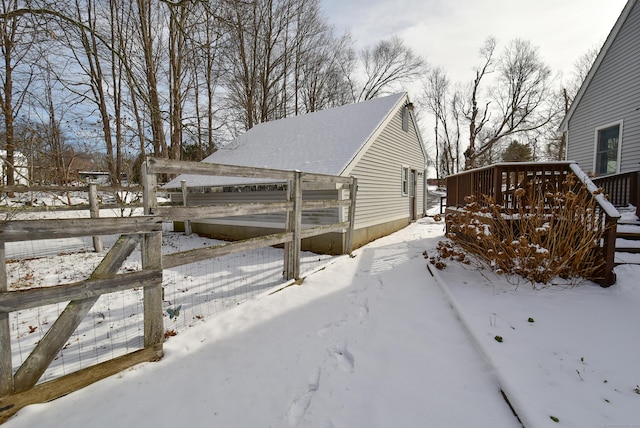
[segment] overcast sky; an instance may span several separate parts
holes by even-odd
[[[562,71],[567,78],[576,60],[592,46],[601,46],[627,1],[625,0],[392,0],[323,0],[325,12],[340,33],[349,28],[358,48],[374,44],[395,34],[399,36],[431,65],[443,67],[453,82],[473,80],[473,69],[479,60],[477,53],[487,36],[492,35],[496,37],[500,51],[509,40],[516,38],[526,39],[539,48],[542,56],[554,72]]]

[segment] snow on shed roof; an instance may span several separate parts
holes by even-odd
[[[259,124],[203,160],[204,162],[298,171],[322,174],[340,175],[400,102],[407,97],[405,93],[401,93],[353,104]],[[185,174],[174,179],[162,187],[169,188],[180,187],[180,180],[186,180],[188,187],[222,185],[244,183],[264,180],[239,179],[230,177],[217,177],[190,175]]]

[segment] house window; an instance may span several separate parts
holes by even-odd
[[[601,128],[596,131],[596,145],[595,168],[596,175],[604,175],[617,173],[619,170],[619,157],[621,122],[612,126]]]
[[[409,182],[408,184],[409,176],[409,168],[403,166],[402,171],[401,181],[402,183],[402,195],[408,195],[409,187]]]

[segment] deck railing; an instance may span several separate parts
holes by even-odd
[[[598,187],[603,188],[612,204],[617,207],[625,207],[631,205],[636,206],[636,216],[640,217],[640,187],[639,183],[640,175],[638,171],[634,171],[626,173],[617,174],[593,178],[592,180]]]
[[[506,212],[516,212],[519,208],[517,204],[534,199],[542,192],[560,192],[570,190],[578,190],[580,186],[585,186],[596,202],[597,215],[600,219],[602,232],[601,248],[605,263],[603,275],[598,280],[602,286],[609,286],[615,282],[614,271],[616,224],[620,215],[612,204],[603,195],[596,191],[598,188],[579,167],[575,162],[526,163],[502,163],[463,172],[447,177],[447,209],[465,207],[468,196],[483,207],[492,203],[503,206]],[[566,178],[571,173],[575,174],[577,181],[576,187],[570,187]],[[516,198],[513,193],[519,189],[524,189],[527,193],[524,197]]]

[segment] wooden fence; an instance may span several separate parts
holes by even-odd
[[[333,232],[341,232],[346,230],[346,254],[351,251],[354,225],[357,182],[356,177],[343,177],[282,170],[253,168],[218,164],[170,161],[162,159],[149,159],[146,164],[145,211],[169,220],[190,220],[219,218],[223,217],[286,212],[287,217],[286,230],[281,233],[273,234],[165,256],[163,260],[163,267],[168,268],[234,253],[260,248],[284,244],[285,248],[284,270],[286,279],[300,279],[300,255],[302,239]],[[157,178],[158,174],[181,174],[256,178],[286,182],[289,190],[287,201],[274,202],[217,204],[210,206],[158,206],[156,197],[157,187]],[[302,212],[308,210],[337,208],[348,207],[349,215],[346,221],[302,229]],[[349,186],[349,199],[341,200],[323,200],[303,201],[302,190],[305,183]]]
[[[285,245],[284,270],[286,280],[300,279],[300,246],[303,238],[339,231],[347,231],[347,247],[350,252],[355,213],[356,179],[290,171],[260,169],[192,162],[179,162],[149,158],[143,167],[144,216],[134,217],[6,221],[0,224],[0,424],[26,405],[55,399],[141,362],[159,360],[163,354],[164,327],[162,303],[162,270],[234,253],[281,244]],[[101,295],[139,287],[143,288],[144,345],[142,349],[43,383],[38,381]],[[9,291],[6,269],[5,243],[46,239],[70,238],[101,235],[121,235],[89,278],[76,283]],[[289,198],[284,202],[231,204],[195,207],[173,206],[158,206],[158,174],[177,174],[181,173],[274,179],[287,182]],[[164,221],[218,217],[283,211],[287,213],[287,230],[281,233],[162,256],[162,225]],[[14,374],[12,365],[12,350],[9,313],[61,302],[70,302]],[[301,229],[302,210],[333,208],[349,207],[348,221],[306,229]],[[350,188],[350,198],[346,200],[302,201],[303,182],[323,183]],[[143,269],[130,273],[117,273],[122,264],[139,244]]]
[[[112,202],[107,202],[96,200],[89,200],[88,204],[99,209],[109,208],[120,209],[129,209],[142,207],[142,201],[138,202],[127,202],[119,200],[115,195],[125,193],[142,194],[143,189],[142,186],[100,186],[94,183],[82,186],[25,186],[21,185],[17,186],[0,186],[1,192],[5,194],[21,194],[21,193],[34,195],[40,193],[53,195],[62,202],[60,205],[44,205],[30,199],[22,202],[24,206],[18,208],[21,211],[36,212],[49,212],[75,210],[87,210],[87,204],[70,202],[74,193],[91,193],[92,191],[99,192],[103,194],[108,193],[114,195]],[[0,213],[5,213],[15,211],[17,207],[0,206]]]
[[[157,360],[162,357],[162,344],[164,337],[162,306],[162,274],[161,257],[162,221],[160,217],[144,216],[128,218],[31,220],[5,222],[0,227],[0,423],[26,405],[50,400],[68,393],[141,362]],[[142,286],[144,298],[144,349],[36,386],[39,379],[101,295]],[[76,283],[11,291],[8,289],[5,256],[5,243],[34,240],[81,237],[89,235],[122,234],[118,240],[88,279]],[[9,313],[61,302],[69,302],[64,310],[15,373],[13,373]],[[117,274],[118,269],[139,243],[141,248],[142,270],[131,273]]]

